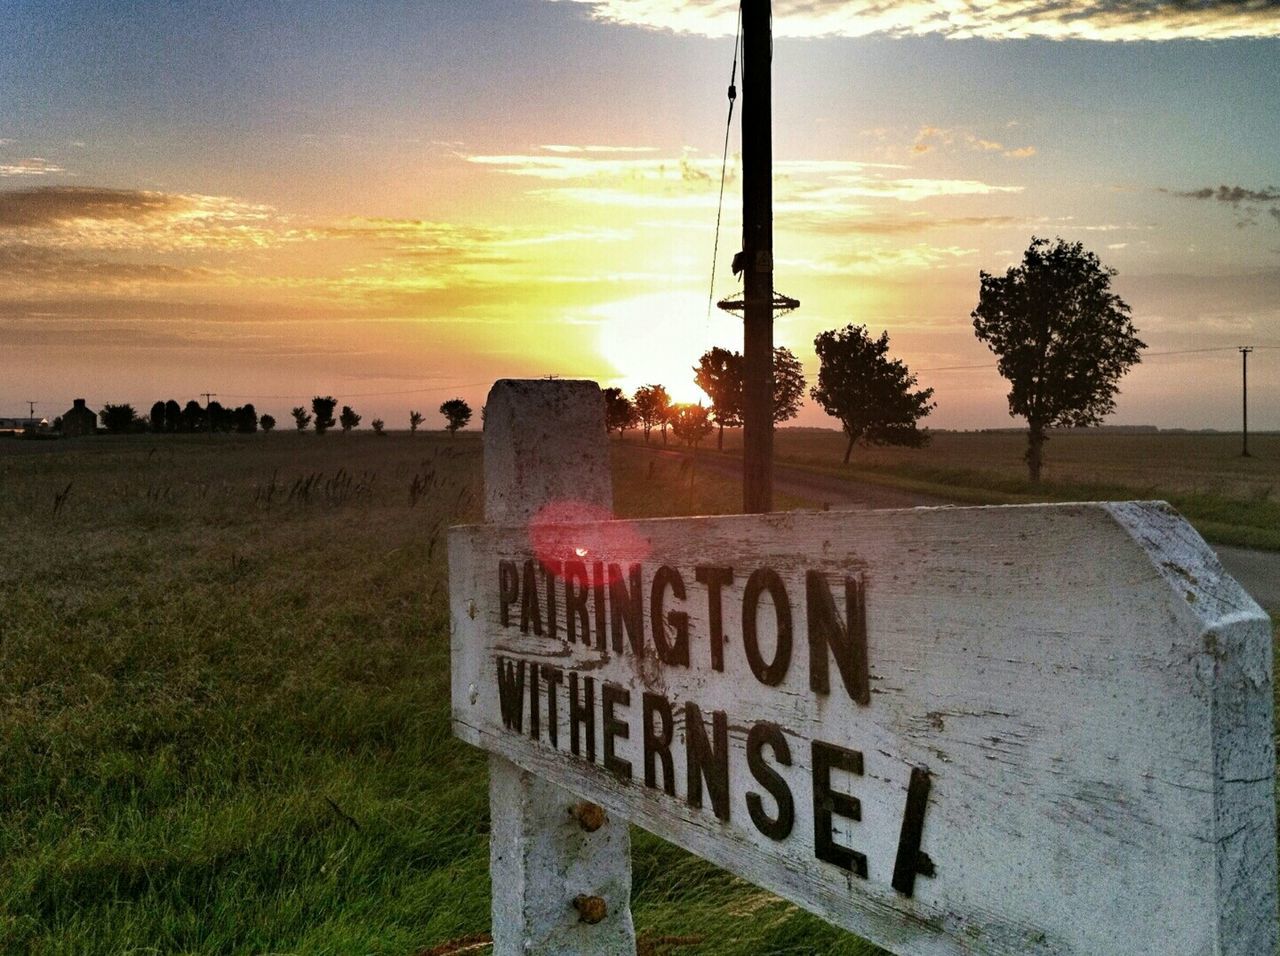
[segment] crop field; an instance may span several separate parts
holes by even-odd
[[[1280,433],[1250,435],[1250,458],[1241,457],[1241,436],[1227,433],[1124,432],[1109,430],[1054,431],[1047,445],[1043,481],[1039,488],[1030,485],[1023,457],[1027,442],[1023,432],[937,432],[925,448],[855,447],[848,466],[842,464],[846,440],[839,431],[782,428],[776,434],[775,450],[778,461],[854,479],[893,485],[971,503],[1014,503],[1044,500],[1094,500],[1165,499],[1179,509],[1206,538],[1217,543],[1280,550]],[[741,430],[728,430],[725,437],[725,453],[740,452]]]
[[[477,435],[286,435],[139,437],[0,444],[0,952],[53,954],[188,953],[419,954],[482,938],[489,925],[486,758],[451,738],[448,720],[448,640],[444,529],[480,518],[480,446]],[[873,953],[875,949],[653,837],[635,834],[633,908],[644,953]],[[737,511],[739,487],[676,461],[656,462],[620,447],[615,472],[617,511],[628,515]]]

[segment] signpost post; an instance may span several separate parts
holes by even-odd
[[[488,430],[559,406],[566,418],[540,421],[529,435],[486,431],[486,455],[500,450],[516,482],[498,481],[486,460],[488,525],[450,531],[454,733],[494,754],[495,847],[509,780],[524,780],[518,801],[546,786],[548,814],[519,820],[524,829],[562,826],[570,793],[601,805],[614,826],[627,819],[899,954],[1272,954],[1277,940],[1271,624],[1189,525],[1159,502],[757,515],[619,522],[576,517],[573,500],[603,501],[608,478],[603,426],[588,434],[581,412],[562,400],[583,383],[499,383],[489,401]],[[542,873],[538,899],[559,920],[586,889],[571,866]],[[507,939],[506,912],[508,858],[495,849],[495,936]],[[607,946],[572,951],[615,952],[628,943],[621,933]],[[522,502],[509,514],[500,498],[513,488]]]

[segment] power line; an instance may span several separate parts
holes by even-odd
[[[1159,357],[1209,353],[1232,352],[1237,351],[1237,347],[1233,346],[1217,347],[1164,351],[1160,352],[1147,352],[1142,355],[1143,359]],[[975,370],[990,370],[995,368],[995,364],[985,363],[986,364],[964,365],[920,368],[912,370],[916,372],[929,372]],[[1277,345],[1252,347],[1256,350],[1271,350],[1280,349]]]
[[[736,76],[741,37],[742,12],[739,5],[737,33],[735,39],[731,78],[727,93],[729,103],[724,141],[721,176],[713,248],[709,293],[706,316],[704,322],[704,336],[709,335],[709,324],[712,306],[714,302],[714,292],[718,254],[718,244],[720,232],[727,167],[727,156],[734,106],[737,94],[736,87]]]

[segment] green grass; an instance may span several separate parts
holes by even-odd
[[[478,436],[277,436],[146,437],[0,445],[0,749],[0,951],[18,954],[221,953],[410,954],[489,929],[486,759],[450,736],[444,528],[480,518]],[[878,950],[655,838],[637,832],[634,853],[634,914],[648,952],[868,954]],[[626,515],[734,512],[738,485],[665,461],[648,473],[648,459],[617,449],[617,510]],[[411,506],[414,479],[428,490]]]
[[[843,466],[844,438],[839,432],[782,428],[776,435],[777,461],[814,472],[916,492],[966,504],[1010,504],[1034,502],[1157,499],[1172,503],[1209,542],[1280,551],[1280,434],[1268,433],[1251,436],[1252,458],[1240,458],[1240,437],[1231,434],[1129,433],[1090,431],[1055,433],[1046,447],[1047,462],[1043,481],[1035,486],[1028,480],[1024,461],[1025,435],[1014,432],[938,433],[925,448],[855,448],[850,464]],[[725,454],[740,453],[741,435],[727,431]]]

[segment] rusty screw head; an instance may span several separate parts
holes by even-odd
[[[581,801],[570,807],[569,812],[579,823],[583,830],[589,833],[594,832],[601,828],[607,820],[604,809],[597,804],[586,801]]]
[[[579,920],[588,924],[596,924],[602,921],[607,915],[607,905],[602,897],[593,895],[578,895],[573,902],[573,906],[579,913]]]

